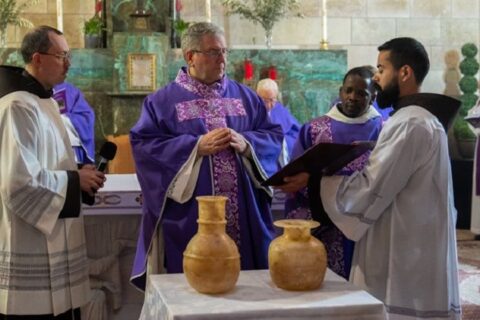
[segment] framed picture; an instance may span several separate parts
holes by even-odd
[[[137,91],[152,91],[156,89],[156,54],[132,53],[128,55],[128,90]]]

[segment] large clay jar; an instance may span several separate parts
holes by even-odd
[[[222,196],[201,196],[196,197],[199,207],[198,231],[189,242],[183,255],[183,269],[189,284],[199,292],[208,294],[223,293],[231,290],[237,282],[240,270],[240,256],[236,244],[227,234],[225,230],[226,223],[225,216],[225,207],[227,198]]]
[[[270,274],[271,278],[275,285],[282,289],[296,291],[313,290],[320,287],[324,279],[327,266],[327,254],[324,245],[318,240],[311,235],[310,229],[321,225],[315,221],[292,219],[274,221],[275,226],[284,228],[284,233],[272,241],[270,245],[268,254]]]

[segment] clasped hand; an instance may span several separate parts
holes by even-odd
[[[206,156],[210,155],[215,154],[229,147],[234,148],[237,152],[242,153],[246,151],[247,145],[245,140],[242,135],[241,135],[232,129],[226,128],[218,128],[213,130],[202,136],[199,143],[198,150],[198,154],[201,156]]]

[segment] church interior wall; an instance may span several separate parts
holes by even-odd
[[[327,0],[328,24],[328,39],[330,46],[348,50],[348,68],[363,64],[376,64],[376,46],[391,38],[398,36],[414,36],[425,44],[432,60],[431,71],[425,81],[423,90],[441,93],[444,87],[442,76],[445,65],[442,57],[450,49],[459,49],[466,42],[479,43],[480,29],[479,19],[480,15],[479,0],[336,0]],[[304,18],[283,18],[273,28],[273,48],[290,48],[307,49],[318,48],[322,37],[321,4],[322,0],[300,0]],[[235,48],[264,47],[264,35],[262,27],[236,16],[226,17],[220,0],[211,0],[212,20],[225,28],[229,45]],[[63,0],[64,14],[64,31],[71,48],[83,48],[82,23],[94,14],[94,1]],[[38,4],[26,10],[24,16],[32,21],[35,25],[44,24],[56,25],[56,0],[41,0]],[[205,1],[197,0],[183,0],[182,19],[189,21],[198,21],[205,20]],[[16,27],[8,27],[7,46],[18,47],[26,30]]]

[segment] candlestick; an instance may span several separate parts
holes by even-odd
[[[321,12],[322,18],[322,35],[321,46],[320,44],[321,49],[328,49],[328,41],[327,22],[327,0],[321,0],[322,2]]]
[[[211,22],[211,5],[210,0],[206,0],[205,2],[206,16],[206,20],[207,22]]]
[[[57,28],[58,30],[63,32],[63,0],[56,0],[57,21]]]
[[[176,5],[177,7],[176,0],[173,0],[172,11],[172,21],[174,22],[176,19],[176,14],[177,10]]]

